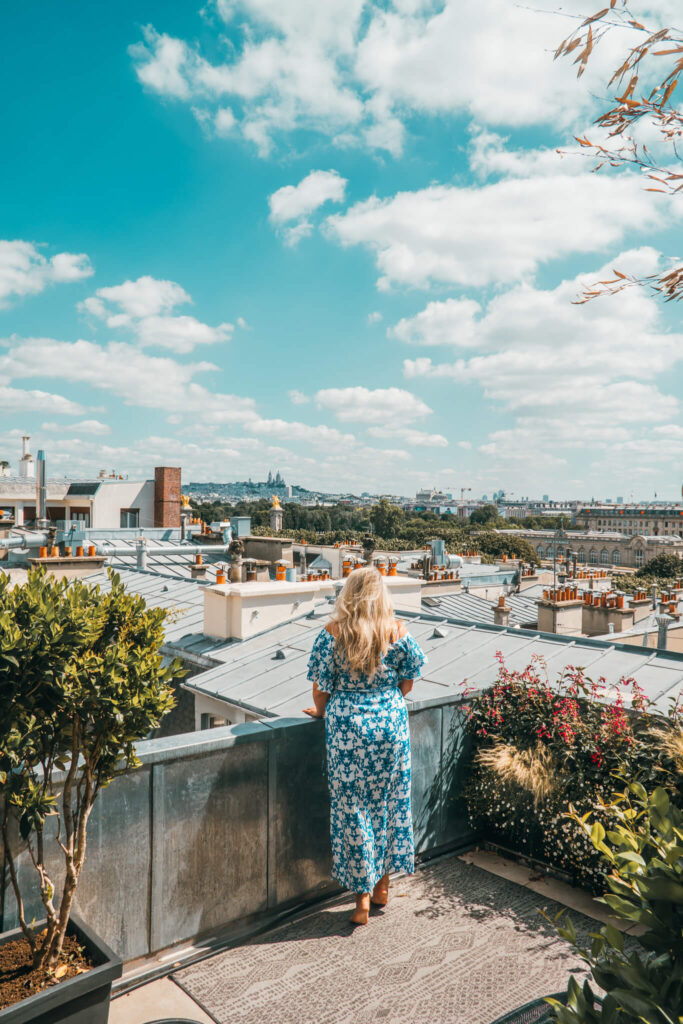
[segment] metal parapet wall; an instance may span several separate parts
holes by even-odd
[[[339,890],[330,880],[329,807],[325,767],[324,722],[311,720],[275,719],[138,743],[141,766],[101,792],[88,825],[88,850],[77,899],[77,909],[86,922],[127,962],[195,938],[244,928]],[[459,793],[469,754],[462,727],[461,700],[445,699],[444,703],[410,712],[413,765],[413,811],[418,854],[427,857],[472,840]],[[17,926],[13,893],[6,887],[2,904],[2,931]],[[31,886],[34,872],[25,850],[18,855],[20,880]],[[41,916],[36,889],[26,914]],[[54,880],[59,880],[60,859],[53,855]]]

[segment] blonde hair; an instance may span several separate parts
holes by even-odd
[[[373,567],[354,570],[347,579],[339,594],[331,621],[335,626],[335,651],[354,677],[361,675],[374,676],[380,666],[382,657],[397,634],[397,626],[389,594],[380,573]]]

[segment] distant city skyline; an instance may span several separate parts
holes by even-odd
[[[265,478],[271,466],[309,490],[413,494],[422,487],[521,494],[678,500],[683,479],[683,340],[677,310],[639,287],[584,305],[572,304],[583,284],[619,269],[649,275],[678,249],[681,202],[646,192],[641,177],[628,169],[596,176],[583,156],[558,154],[590,126],[616,56],[629,39],[605,37],[580,82],[571,63],[551,59],[570,19],[587,14],[580,0],[568,0],[561,17],[502,0],[381,3],[377,0],[208,0],[128,0],[90,8],[34,0],[2,10],[4,107],[0,115],[7,158],[0,167],[0,459],[16,464],[24,432],[48,454],[50,472],[84,477],[105,468],[140,477],[156,465],[181,465],[184,480]],[[670,0],[649,0],[648,15],[656,25],[673,15]]]

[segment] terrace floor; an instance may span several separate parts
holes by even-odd
[[[605,908],[580,891],[530,872],[527,868],[486,852],[473,852],[461,857],[449,857],[427,865],[411,877],[400,876],[393,881],[387,910],[374,912],[367,927],[355,928],[347,921],[351,907],[349,898],[334,899],[245,942],[120,997],[113,1001],[109,1024],[140,1024],[174,1015],[206,1024],[263,1024],[264,1019],[285,1024],[419,1024],[486,1024],[527,1001],[565,988],[570,971],[582,977],[583,965],[539,913],[544,907],[552,917],[564,905],[570,907],[579,936],[595,929],[595,918],[606,920]]]

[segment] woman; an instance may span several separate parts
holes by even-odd
[[[356,895],[356,909],[350,920],[355,924],[367,924],[371,902],[383,907],[388,901],[389,871],[414,871],[414,848],[410,799],[410,743],[405,697],[419,676],[426,657],[402,624],[396,621],[382,575],[373,567],[353,571],[341,590],[332,619],[315,639],[307,674],[313,685],[314,708],[305,709],[308,714],[326,719],[327,758],[331,803],[331,834],[334,878]]]

